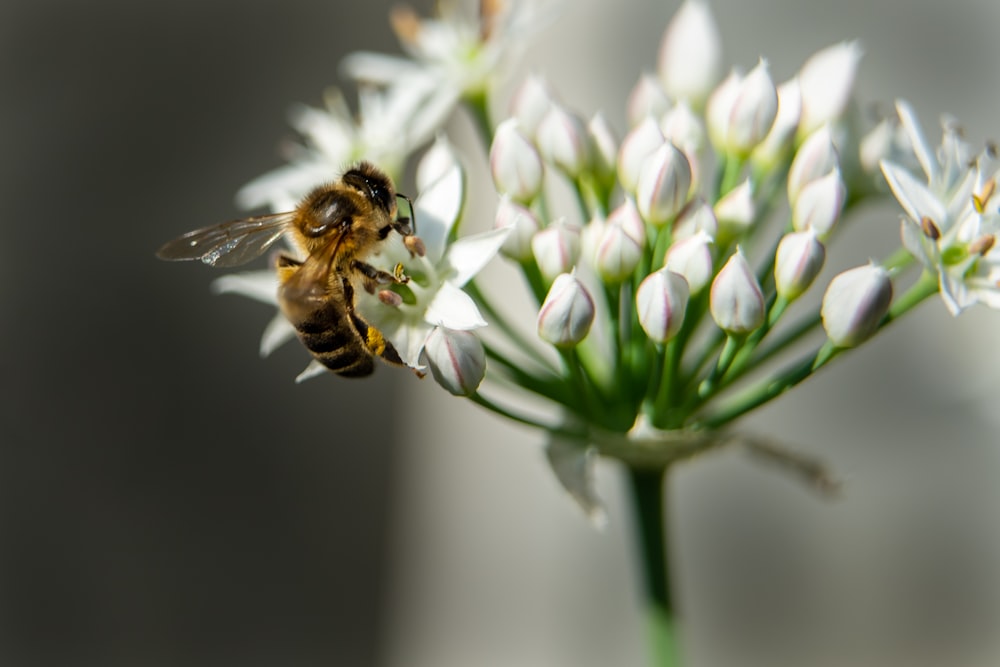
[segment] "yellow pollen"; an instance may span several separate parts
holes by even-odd
[[[996,183],[995,179],[991,178],[984,185],[982,192],[979,194],[973,194],[973,201],[976,211],[981,214],[983,213],[990,199],[996,190]]]
[[[369,327],[367,334],[367,347],[375,354],[381,356],[385,350],[385,341],[380,332],[373,327]]]

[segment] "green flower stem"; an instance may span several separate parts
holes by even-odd
[[[731,155],[724,157],[724,165],[718,194],[720,198],[727,194],[739,184],[742,171],[746,161]]]
[[[490,118],[488,97],[486,91],[480,91],[472,93],[468,93],[464,99],[467,108],[472,116],[473,122],[483,143],[485,149],[488,153],[493,139],[493,130]]]
[[[507,337],[512,346],[523,352],[533,361],[552,374],[557,374],[557,370],[552,365],[540,352],[534,342],[528,339],[510,325],[512,318],[505,317],[500,314],[478,286],[477,279],[473,279],[465,285],[464,289],[473,299],[484,315],[490,320],[491,326],[496,326],[499,331]]]
[[[556,426],[540,422],[536,418],[521,414],[504,407],[485,397],[478,392],[468,397],[474,403],[506,419],[534,428],[544,430],[549,433],[575,439],[581,439],[587,437],[584,429],[575,429]]]
[[[668,477],[666,468],[645,469],[629,468],[629,476],[638,527],[644,584],[644,602],[649,642],[650,664],[659,667],[675,667],[680,665],[678,645],[672,610],[667,542],[666,514],[664,504]]]
[[[678,384],[679,380],[678,375],[682,347],[682,343],[678,337],[667,342],[664,349],[665,358],[661,366],[661,375],[653,404],[652,417],[653,425],[657,428],[663,429],[680,427],[677,417],[676,404]]]
[[[515,387],[526,389],[536,395],[562,405],[579,416],[585,418],[587,414],[584,408],[577,399],[576,395],[570,390],[563,378],[555,375],[548,377],[539,377],[528,372],[519,365],[509,360],[501,353],[484,341],[484,349],[487,357],[497,365],[491,368],[491,379],[496,373],[501,378]]]
[[[548,291],[548,287],[534,259],[529,259],[521,262],[520,264],[524,276],[536,300],[536,306],[540,306],[547,295]]]
[[[725,345],[720,353],[716,364],[713,368],[710,374],[698,387],[698,393],[699,397],[704,398],[711,395],[714,391],[718,382],[724,377],[729,370],[737,354],[746,340],[746,336],[739,336],[731,334],[727,334]]]
[[[766,323],[752,333],[737,354],[732,364],[721,379],[720,387],[728,385],[743,375],[751,359],[754,352],[761,341],[770,331],[773,326],[777,323],[789,304],[788,300],[783,297],[777,296],[768,311],[768,317]]]
[[[927,298],[939,291],[938,275],[925,271],[918,280],[902,295],[894,300],[886,316],[880,324],[879,331],[897,319]]]
[[[902,270],[914,263],[915,259],[913,255],[904,247],[900,247],[884,260],[881,263],[884,268],[892,274]]]
[[[608,401],[602,396],[588,365],[584,363],[580,355],[575,347],[558,349],[567,371],[567,382],[577,389],[578,397],[584,408],[594,422],[598,423],[612,430],[616,430],[617,423],[613,414],[607,409],[618,405],[612,401]]]

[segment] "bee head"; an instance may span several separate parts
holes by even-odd
[[[393,185],[389,177],[383,172],[368,162],[362,162],[345,173],[342,178],[343,182],[357,190],[370,200],[375,206],[388,214],[393,213],[395,206],[395,193]]]

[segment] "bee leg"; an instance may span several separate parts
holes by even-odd
[[[366,263],[357,260],[353,260],[351,266],[355,270],[362,274],[364,278],[363,283],[365,288],[369,293],[373,293],[378,285],[394,283],[401,284],[407,283],[409,279],[403,272],[403,268],[402,264],[397,264],[392,273],[378,269]]]
[[[376,327],[370,325],[356,313],[354,305],[354,291],[349,281],[345,277],[342,281],[348,315],[353,326],[364,342],[368,350],[374,355],[378,356],[388,363],[395,366],[409,367],[401,357],[396,349],[383,335]],[[423,378],[425,373],[413,368],[418,377]]]
[[[282,253],[276,253],[272,259],[272,262],[275,267],[280,283],[284,285],[291,276],[302,264],[302,262]]]

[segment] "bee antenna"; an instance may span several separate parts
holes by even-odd
[[[414,235],[417,231],[416,220],[416,215],[414,206],[410,197],[406,195],[400,193],[396,193],[396,197],[402,199],[406,201],[409,207],[410,211],[410,220],[412,228]]]

